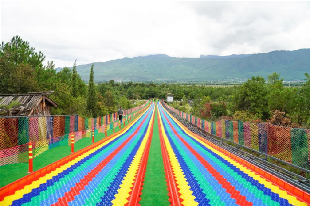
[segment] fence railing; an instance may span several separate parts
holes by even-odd
[[[12,117],[0,118],[0,166],[8,164],[21,163],[28,162],[28,145],[30,140],[33,148],[33,157],[36,157],[47,150],[58,146],[71,144],[70,135],[74,133],[74,143],[85,137],[91,137],[91,131],[94,130],[94,134],[103,133],[105,132],[105,126],[109,130],[118,119],[117,113],[113,113],[108,115],[96,118],[84,118],[77,115],[68,116],[64,115],[56,116],[46,116],[24,117]],[[147,102],[144,104],[124,111],[124,116],[128,116],[146,106]]]
[[[253,123],[238,121],[221,120],[216,122],[211,122],[196,117],[178,110],[168,105],[165,105],[171,110],[183,118],[200,128],[213,135],[230,141],[242,146],[288,163],[307,170],[308,172],[310,169],[310,130],[306,129],[292,128],[274,125],[266,123]]]

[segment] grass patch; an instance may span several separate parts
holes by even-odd
[[[71,154],[71,148],[66,145],[62,145],[64,146],[59,146],[51,149],[41,154],[37,157],[33,159],[33,167],[34,171],[38,170],[58,160]],[[18,164],[13,164],[5,165],[0,167],[0,172],[1,176],[0,187],[2,187],[19,179],[27,175],[28,169],[28,163],[16,163]]]

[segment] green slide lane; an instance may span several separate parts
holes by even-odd
[[[153,131],[153,135],[148,158],[146,169],[145,179],[142,191],[141,200],[139,204],[143,206],[159,206],[170,205],[168,199],[169,199],[168,192],[165,179],[165,175],[162,155],[161,152],[161,147],[160,143],[159,130],[157,122],[158,121],[157,110],[156,106],[155,115],[154,126]]]

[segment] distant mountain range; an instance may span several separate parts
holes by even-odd
[[[207,55],[201,55],[200,58],[182,58],[172,57],[162,54],[119,59],[105,62],[94,62],[95,81],[105,81],[109,80],[122,81],[165,81],[169,80],[174,81],[211,81],[209,80],[226,81],[240,79],[247,79],[259,75],[265,78],[274,72],[279,73],[284,80],[289,81],[300,80],[304,80],[306,72],[310,73],[310,49],[301,49],[293,51],[274,51],[267,53],[250,54],[223,56]],[[77,66],[77,70],[84,80],[88,82],[91,64]]]
[[[200,55],[200,58],[219,58],[223,59],[232,58],[241,58],[246,57],[251,55],[253,54],[239,54],[235,55],[237,54],[231,54],[233,55],[226,56],[210,55]]]

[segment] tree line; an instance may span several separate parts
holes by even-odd
[[[272,73],[266,80],[262,77],[258,76],[254,76],[250,79],[241,85],[231,86],[214,87],[198,84],[189,85],[142,83],[116,83],[112,80],[108,82],[98,84],[98,90],[102,93],[109,91],[113,91],[114,95],[120,93],[126,96],[127,99],[148,99],[153,98],[166,99],[168,93],[172,93],[175,101],[172,105],[176,108],[180,110],[211,121],[216,121],[222,118],[233,120],[238,120],[252,122],[259,122],[268,121],[274,124],[285,126],[299,127],[299,126],[310,128],[310,77],[306,72],[305,77],[305,83],[298,87],[290,87],[284,86],[283,80],[278,73]]]
[[[37,52],[34,47],[30,46],[29,42],[25,41],[20,36],[15,36],[7,43],[2,42],[0,49],[0,93],[5,94],[21,94],[31,92],[54,91],[49,97],[57,103],[58,107],[52,109],[52,114],[57,115],[64,115],[77,114],[86,117],[97,117],[118,111],[116,107],[121,106],[125,109],[133,107],[132,103],[127,99],[125,95],[118,93],[111,89],[104,90],[98,90],[98,86],[94,82],[94,76],[93,65],[91,66],[90,79],[88,85],[82,80],[76,69],[76,60],[72,69],[65,66],[62,70],[57,71],[53,62],[48,62],[44,65],[45,56],[41,51]],[[11,105],[16,107],[16,104]]]
[[[185,87],[178,87],[175,91],[174,99],[179,100],[172,105],[180,110],[211,121],[216,121],[222,118],[233,120],[238,120],[252,122],[257,122],[268,121],[274,124],[285,126],[310,128],[310,76],[305,72],[305,83],[299,87],[284,87],[283,80],[278,73],[272,73],[266,80],[262,77],[258,76],[254,76],[243,84],[239,86],[214,88],[201,86]],[[188,103],[188,99],[192,99],[190,107]],[[183,99],[179,98],[184,94]],[[192,92],[194,89],[195,93]]]
[[[52,109],[52,114],[77,114],[87,117],[95,117],[115,112],[120,105],[125,109],[133,107],[133,100],[143,100],[153,98],[166,99],[168,93],[172,93],[175,101],[172,105],[180,110],[211,121],[215,121],[221,118],[254,122],[269,121],[275,124],[287,126],[297,126],[310,127],[310,77],[306,72],[305,77],[305,83],[297,87],[285,87],[283,81],[278,73],[274,73],[268,76],[267,81],[263,77],[257,76],[253,77],[241,85],[216,87],[200,84],[187,84],[151,83],[116,82],[112,80],[95,84],[94,77],[93,64],[90,69],[90,78],[87,85],[76,71],[76,61],[72,68],[66,67],[57,72],[53,63],[48,61],[46,66],[42,64],[46,57],[40,52],[36,52],[34,47],[30,47],[29,43],[23,40],[19,36],[15,36],[7,43],[2,42],[0,50],[0,93],[26,93],[32,91],[55,91],[50,96],[59,106]]]

